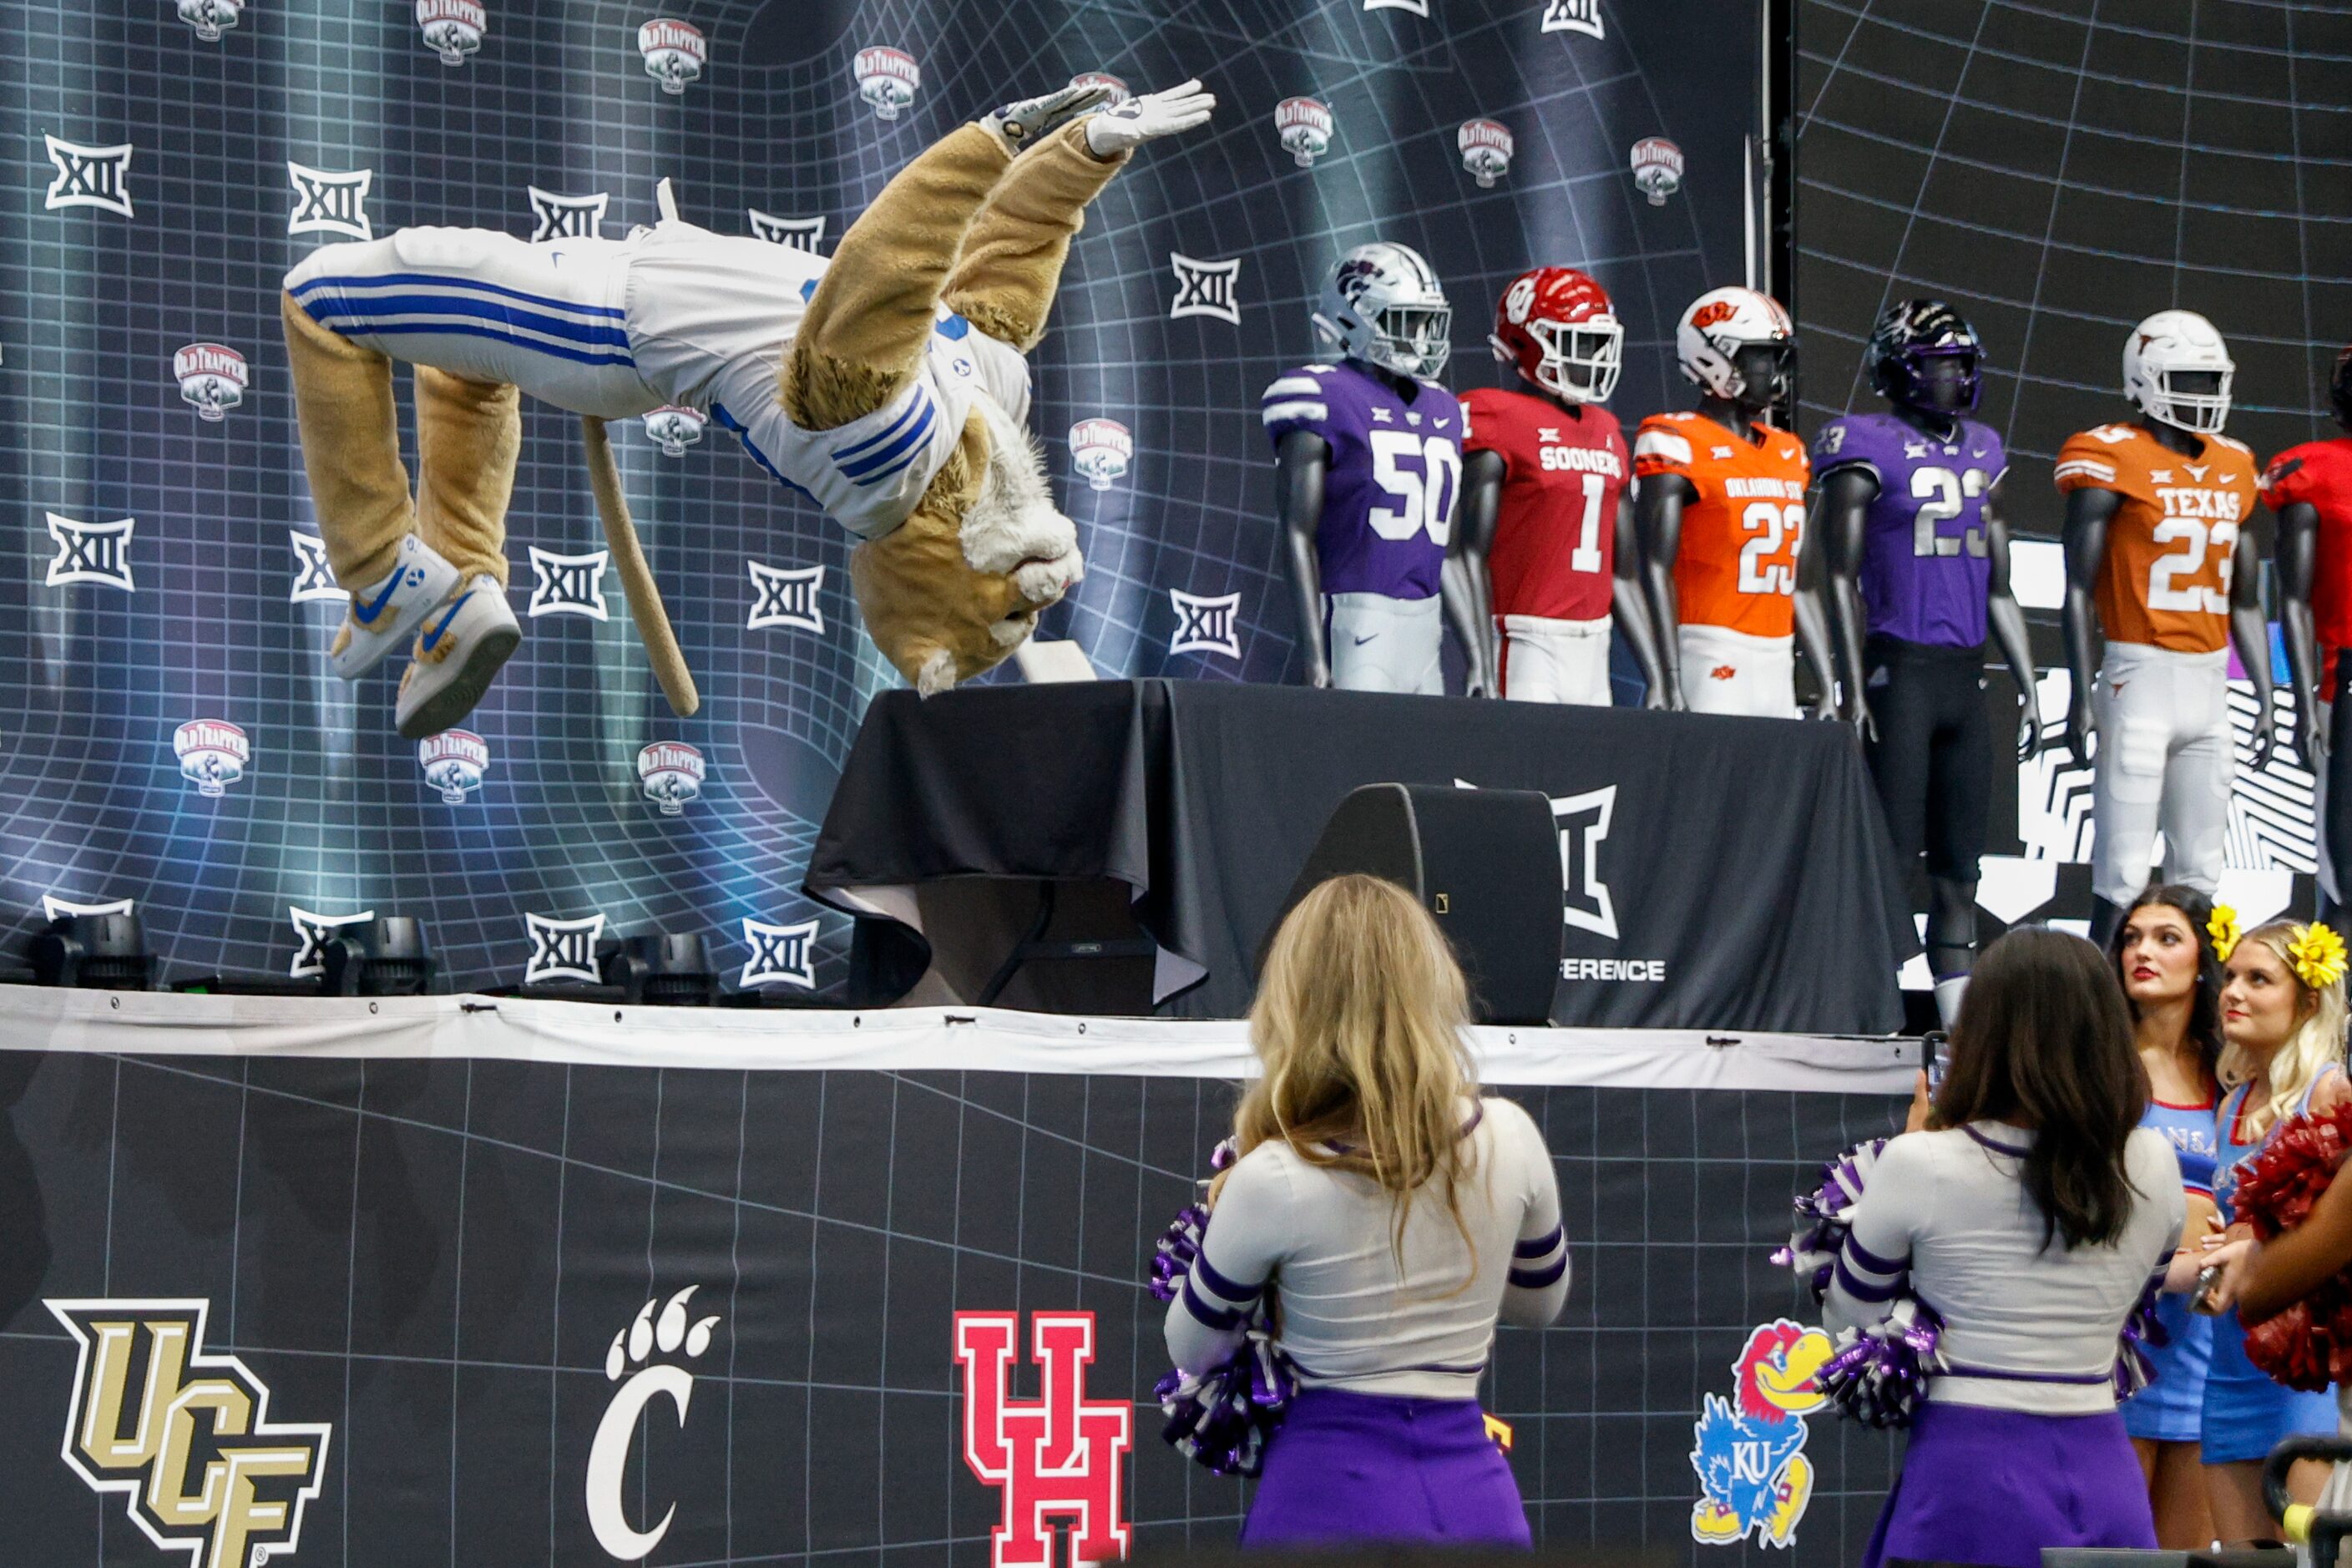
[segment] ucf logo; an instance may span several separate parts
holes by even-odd
[[[242,1568],[298,1547],[305,1505],[321,1490],[331,1431],[328,1424],[278,1424],[268,1419],[269,1392],[236,1356],[204,1352],[207,1301],[53,1300],[45,1303],[77,1342],[79,1365],[61,1457],[94,1491],[123,1494],[131,1519],[164,1552],[186,1551],[191,1568]]]
[[[1095,1315],[1090,1310],[1032,1313],[1032,1356],[1040,1374],[1040,1398],[1016,1401],[1010,1387],[1019,1327],[1018,1312],[958,1312],[954,1320],[956,1355],[962,1370],[964,1455],[971,1473],[1002,1491],[1002,1521],[992,1533],[993,1568],[1050,1568],[1054,1559],[1051,1518],[1067,1521],[1071,1564],[1109,1563],[1126,1557],[1131,1531],[1121,1516],[1121,1459],[1131,1449],[1132,1405],[1124,1399],[1087,1399],[1084,1373],[1094,1358]]]

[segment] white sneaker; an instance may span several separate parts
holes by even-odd
[[[331,646],[329,659],[334,672],[347,681],[359,679],[415,633],[425,619],[457,586],[459,575],[456,567],[413,533],[402,537],[394,571],[373,585],[351,595],[345,620]]]
[[[420,740],[455,726],[471,711],[520,640],[521,633],[504,590],[494,576],[486,574],[470,578],[425,618],[398,693],[395,715],[399,732],[405,740]]]

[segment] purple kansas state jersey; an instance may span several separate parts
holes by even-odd
[[[1978,648],[1986,639],[1990,562],[1984,518],[1985,497],[2006,469],[2001,441],[1986,425],[1962,420],[1951,442],[1936,441],[1891,415],[1856,414],[1832,421],[1817,436],[1812,449],[1814,475],[1824,478],[1840,468],[1867,467],[1878,479],[1879,490],[1867,513],[1861,581],[1869,633],[1931,646]]]
[[[1310,431],[1325,439],[1331,451],[1318,542],[1323,592],[1423,600],[1437,595],[1460,475],[1461,411],[1454,396],[1432,382],[1416,382],[1409,401],[1387,381],[1351,362],[1339,365],[1311,364],[1285,374],[1270,384],[1263,399],[1262,419],[1274,444],[1296,430]]]

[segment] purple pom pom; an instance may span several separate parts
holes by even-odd
[[[1238,1157],[1236,1140],[1229,1136],[1219,1142],[1213,1151],[1210,1163],[1213,1172],[1222,1172],[1234,1163]]]
[[[2137,1305],[2126,1318],[2119,1335],[2117,1352],[2113,1375],[2115,1394],[2118,1401],[2131,1398],[2155,1381],[2156,1370],[2147,1346],[2163,1347],[2170,1342],[2170,1334],[2158,1315],[2157,1307],[2161,1283],[2160,1279],[2152,1279],[2146,1286]]]
[[[1219,1475],[1257,1477],[1262,1468],[1265,1442],[1280,1426],[1297,1388],[1294,1364],[1260,1327],[1253,1327],[1243,1348],[1230,1360],[1199,1376],[1173,1369],[1160,1379],[1153,1391],[1167,1419],[1162,1437],[1179,1451]]]
[[[1825,1294],[1840,1252],[1850,1231],[1853,1209],[1858,1203],[1871,1172],[1889,1140],[1882,1138],[1866,1140],[1822,1166],[1821,1184],[1815,1191],[1800,1194],[1792,1203],[1798,1223],[1789,1244],[1770,1254],[1774,1265],[1790,1268],[1811,1288],[1818,1302]]]
[[[1181,1290],[1192,1265],[1196,1261],[1208,1215],[1198,1205],[1188,1205],[1177,1214],[1157,1243],[1145,1286],[1151,1295],[1162,1303],[1171,1301]]]
[[[1866,1329],[1849,1329],[1840,1337],[1833,1355],[1816,1374],[1816,1384],[1843,1415],[1876,1428],[1908,1426],[1923,1399],[1930,1378],[1944,1368],[1939,1345],[1942,1320],[1927,1303],[1907,1295],[1897,1300],[1886,1318]]]

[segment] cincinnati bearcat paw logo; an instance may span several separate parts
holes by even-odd
[[[625,1329],[615,1334],[606,1353],[604,1369],[609,1382],[619,1385],[600,1421],[591,1450],[585,1482],[585,1502],[591,1530],[601,1547],[616,1561],[638,1562],[657,1548],[676,1518],[674,1502],[648,1530],[633,1526],[624,1501],[622,1485],[642,1415],[657,1398],[669,1399],[682,1431],[690,1411],[695,1377],[688,1364],[708,1353],[720,1319],[717,1313],[693,1320],[688,1305],[700,1287],[691,1285],[664,1300],[659,1296],[646,1301]]]

